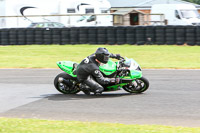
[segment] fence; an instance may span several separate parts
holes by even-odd
[[[37,44],[93,44],[108,44],[112,45],[116,44],[120,45],[124,44],[141,45],[146,44],[150,45],[154,44],[163,45],[163,44],[174,45],[172,44],[181,45],[185,44],[192,45],[200,45],[200,26],[126,26],[122,27],[121,25],[117,27],[81,27],[59,28],[20,28],[0,29],[0,45],[14,45]]]

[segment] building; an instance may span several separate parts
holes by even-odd
[[[150,18],[151,6],[155,4],[191,4],[195,6],[198,10],[200,14],[200,5],[180,0],[142,0],[107,0],[110,2],[111,6],[111,13],[113,13],[114,17],[114,25],[148,25],[148,23],[150,20]],[[166,23],[163,15],[161,14],[156,14],[160,16],[160,23]]]

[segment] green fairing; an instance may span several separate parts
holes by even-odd
[[[108,91],[113,91],[118,90],[119,86],[121,88],[123,86],[129,84],[127,83],[124,83],[120,84],[114,85],[107,87]]]
[[[59,68],[67,73],[73,77],[77,77],[77,76],[73,74],[73,64],[76,62],[68,61],[61,61],[57,62],[57,64]]]
[[[137,79],[142,77],[142,72],[140,71],[135,70],[131,70],[130,73],[130,78],[133,79]]]
[[[70,75],[74,77],[78,77],[77,76],[73,74],[73,69],[72,71],[73,67],[73,64],[76,62],[68,61],[61,61],[57,62],[58,67],[62,70],[69,74]],[[117,66],[116,63],[111,60],[109,60],[107,64],[104,65],[99,67],[100,71],[104,73],[106,75],[110,75],[116,71],[117,70]]]
[[[107,64],[104,65],[99,67],[100,71],[104,73],[106,75],[110,75],[116,71],[117,70],[117,66],[116,63],[111,60],[109,60]]]

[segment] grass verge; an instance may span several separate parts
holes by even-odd
[[[79,62],[84,58],[89,55],[95,52],[98,47],[106,47],[110,52],[115,53],[120,53],[122,56],[135,59],[141,66],[143,68],[170,68],[193,69],[200,69],[200,46],[185,46],[153,45],[144,45],[140,46],[130,45],[24,45],[22,46],[0,46],[0,68],[57,68],[56,63],[57,61],[68,60]]]
[[[0,133],[198,133],[200,132],[200,128],[177,127],[170,126],[150,125],[135,125],[115,124],[107,123],[87,122],[67,121],[56,121],[48,120],[28,119],[24,119],[4,118],[0,118]]]

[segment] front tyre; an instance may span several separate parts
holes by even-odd
[[[125,86],[123,86],[123,89],[128,92],[131,93],[141,93],[145,91],[149,88],[149,81],[144,77],[139,78],[141,79],[137,79],[133,81],[129,84]]]
[[[74,78],[66,73],[64,72],[59,74],[55,77],[54,81],[54,85],[56,89],[60,92],[64,94],[75,94],[79,92],[80,90],[78,86],[77,87],[77,83],[75,79],[76,78]],[[62,83],[58,82],[59,77],[60,78],[64,78],[65,80],[65,82],[60,82]]]

